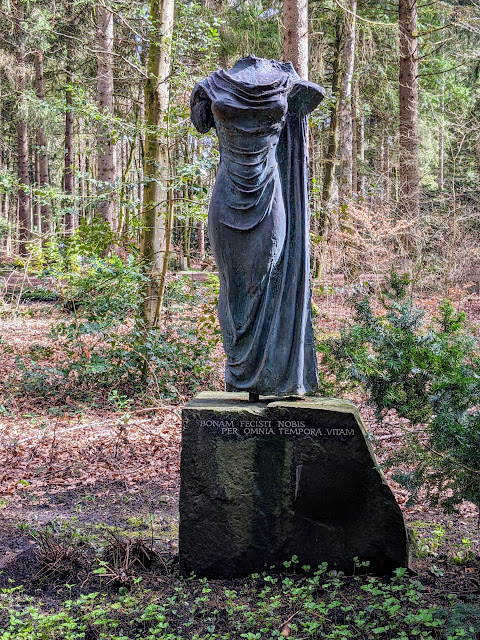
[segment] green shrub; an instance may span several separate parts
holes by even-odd
[[[366,390],[379,419],[388,409],[395,409],[400,416],[408,419],[412,425],[424,424],[424,440],[420,430],[405,429],[404,450],[391,463],[399,466],[396,478],[415,494],[421,486],[426,489],[431,505],[440,504],[449,511],[465,498],[480,506],[480,362],[477,343],[467,332],[465,313],[456,313],[450,301],[440,303],[437,316],[428,326],[424,320],[425,312],[416,306],[408,295],[409,278],[392,273],[387,285],[380,294],[381,314],[375,314],[370,295],[352,301],[355,313],[354,322],[343,328],[339,337],[326,340],[320,345],[325,369],[334,374],[336,390],[351,384],[359,384]]]
[[[30,393],[53,397],[105,394],[105,390],[115,389],[129,395],[147,391],[153,395],[177,398],[194,392],[199,386],[208,384],[215,371],[210,357],[219,339],[215,318],[213,317],[214,293],[207,285],[198,285],[189,278],[169,282],[166,291],[164,320],[160,328],[146,330],[139,316],[144,278],[141,268],[133,262],[123,265],[118,259],[110,260],[95,259],[82,274],[72,274],[64,292],[65,306],[72,311],[70,318],[56,324],[51,332],[53,356],[46,364],[44,350],[30,349],[29,356],[17,357],[17,365],[21,373],[20,388]]]

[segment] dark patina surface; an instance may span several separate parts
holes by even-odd
[[[325,93],[322,88],[299,77],[291,64],[249,56],[238,61],[230,71],[219,70],[195,86],[191,98],[191,114],[194,125],[203,134],[214,126],[218,137],[221,158],[210,204],[208,230],[220,278],[219,318],[227,360],[225,377],[227,391],[246,391],[256,394],[304,394],[317,389],[317,369],[312,329],[309,275],[309,238],[310,216],[308,204],[307,116],[320,103]]]
[[[260,571],[272,565],[282,567],[283,562],[297,554],[300,564],[315,567],[324,561],[334,568],[350,573],[354,571],[354,557],[370,562],[370,571],[381,574],[408,564],[406,531],[401,511],[376,462],[358,412],[353,404],[346,400],[314,398],[271,398],[252,405],[246,393],[223,393],[203,392],[183,409],[179,547],[182,573],[211,577],[234,577]]]

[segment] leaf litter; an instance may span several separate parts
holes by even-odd
[[[0,517],[5,520],[0,532],[13,537],[9,522],[27,521],[47,524],[51,518],[70,518],[73,505],[92,495],[96,503],[80,519],[125,525],[125,513],[116,511],[113,505],[132,497],[131,513],[135,513],[147,503],[149,512],[158,510],[169,548],[175,551],[177,542],[174,522],[177,518],[181,437],[181,406],[165,403],[149,406],[133,405],[119,412],[107,407],[80,406],[66,398],[63,406],[52,411],[48,401],[33,397],[4,398],[0,397],[0,439]],[[447,516],[421,502],[407,507],[409,493],[392,479],[392,470],[385,470],[385,476],[409,524],[417,528],[421,536],[428,536],[435,526],[443,526],[448,533],[449,542],[435,562],[442,567],[434,576],[430,570],[432,558],[415,559],[412,564],[426,582],[436,589],[441,583],[457,591],[473,592],[480,579],[478,560],[469,566],[451,566],[447,560],[463,538],[472,539],[475,558],[480,555],[478,510],[471,504],[462,504],[459,515]],[[0,318],[0,366],[5,378],[15,369],[15,355],[27,353],[32,344],[48,344],[48,333],[59,312],[45,314],[40,304],[23,305],[29,312],[15,318]],[[380,464],[391,451],[402,447],[403,429],[408,425],[391,410],[379,424],[365,397],[358,393],[350,393],[349,397],[358,405]],[[322,307],[317,322],[322,332],[334,333],[339,330],[341,322],[351,316],[344,294],[333,294],[315,300]],[[459,296],[457,307],[466,310],[472,324],[480,328],[480,303],[478,298]],[[18,551],[25,551],[25,541],[18,542],[16,533],[13,540],[0,542],[6,556],[0,559],[0,566],[8,564]],[[438,296],[422,299],[422,305],[433,314],[439,301]]]

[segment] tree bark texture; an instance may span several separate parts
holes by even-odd
[[[147,127],[144,152],[144,174],[145,184],[143,196],[143,228],[141,242],[141,255],[146,273],[149,279],[145,289],[143,312],[145,322],[149,325],[153,324],[158,306],[155,285],[156,276],[164,271],[164,263],[168,261],[166,246],[166,210],[169,182],[169,162],[167,122],[170,90],[171,52],[171,41],[173,29],[174,7],[174,0],[151,0],[150,5],[151,28],[147,70],[148,76],[145,85],[145,119]]]
[[[36,152],[38,167],[38,187],[43,188],[49,184],[49,172],[47,148],[47,142],[44,127],[39,125],[36,132],[36,137],[37,147]],[[36,96],[40,101],[44,101],[45,97],[44,86],[43,58],[43,52],[37,51],[34,57],[35,65],[35,88]],[[42,202],[40,208],[40,216],[41,224],[39,228],[43,243],[47,240],[51,230],[50,206],[45,201],[45,197],[42,195]]]
[[[358,116],[356,122],[356,139],[357,161],[357,180],[356,189],[359,194],[363,196],[365,189],[365,173],[364,169],[365,163],[365,119],[361,103],[357,105]]]
[[[97,11],[97,107],[104,117],[98,121],[97,134],[98,155],[97,164],[98,194],[101,199],[97,207],[98,212],[104,221],[109,223],[110,227],[115,230],[114,211],[114,197],[113,197],[115,178],[114,144],[110,132],[111,124],[108,119],[114,114],[114,67],[113,60],[114,30],[113,15],[105,6],[99,5]]]
[[[25,17],[24,5],[20,1],[15,3],[16,21],[16,34],[18,39],[17,62],[17,97],[19,114],[17,124],[17,172],[19,184],[18,195],[19,251],[20,255],[27,255],[27,244],[30,238],[31,226],[29,186],[29,164],[28,131],[23,107],[26,87],[26,56],[24,23]]]
[[[352,86],[355,57],[355,37],[357,0],[345,0],[348,11],[345,11],[343,23],[344,35],[342,57],[342,72],[339,101],[338,125],[339,131],[339,201],[344,201],[352,197],[352,174],[353,134],[352,111]]]
[[[69,235],[73,232],[75,224],[72,199],[74,195],[74,117],[72,101],[71,86],[73,82],[73,73],[70,65],[68,63],[66,73],[67,86],[65,94],[66,107],[65,116],[65,147],[64,170],[64,190],[66,195],[69,196],[68,201],[68,206],[64,218],[65,235]]]
[[[399,73],[399,199],[401,215],[410,219],[418,217],[419,209],[419,141],[418,118],[419,105],[418,86],[418,48],[417,25],[417,0],[399,0],[399,26],[400,48]]]
[[[331,203],[335,174],[336,159],[338,146],[338,93],[341,63],[340,64],[342,34],[341,23],[337,20],[336,27],[336,37],[334,53],[332,80],[332,96],[334,100],[331,107],[330,115],[329,132],[323,184],[322,199],[325,208]],[[325,226],[325,221],[319,220],[319,232],[322,236]]]
[[[301,78],[308,79],[309,56],[308,21],[308,0],[283,0],[283,53],[285,61],[290,61]]]
[[[357,158],[358,153],[357,144],[358,137],[357,132],[358,127],[357,114],[358,90],[358,83],[354,82],[352,93],[351,109],[352,121],[352,192],[358,191],[357,190],[358,175]]]
[[[477,134],[476,147],[477,167],[477,172],[479,185],[480,187],[480,130]]]

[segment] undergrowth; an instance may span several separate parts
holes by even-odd
[[[199,385],[209,383],[216,373],[212,354],[219,340],[219,332],[213,312],[217,290],[217,283],[195,283],[188,276],[170,280],[167,286],[162,322],[158,328],[148,329],[142,324],[140,310],[144,277],[140,266],[132,262],[126,265],[117,259],[95,259],[81,272],[73,272],[62,289],[63,305],[70,315],[53,325],[48,345],[32,345],[27,353],[16,358],[17,372],[10,381],[10,391],[52,398],[58,401],[66,397],[104,396],[106,390],[114,389],[129,396],[145,392],[154,397],[166,397],[178,399],[195,392]]]
[[[348,577],[334,571],[328,572],[326,565],[322,565],[310,575],[254,574],[241,581],[210,581],[195,578],[185,579],[175,576],[164,576],[162,592],[144,589],[138,580],[131,591],[122,586],[116,596],[95,592],[65,601],[62,606],[54,610],[26,595],[22,587],[14,586],[0,591],[0,640],[75,640],[79,639],[140,640],[191,640],[289,638],[293,640],[312,638],[326,640],[351,639],[408,640],[419,638],[426,640],[474,640],[480,628],[480,608],[471,603],[458,602],[450,595],[442,607],[434,606],[425,598],[425,589],[418,580],[408,576],[406,569],[397,569],[391,578],[378,578],[360,575]]]
[[[349,385],[359,386],[366,391],[379,420],[391,409],[410,421],[410,427],[420,425],[417,429],[404,429],[404,448],[388,461],[397,468],[396,478],[411,491],[413,499],[421,488],[426,491],[429,502],[434,506],[439,504],[448,512],[466,499],[480,506],[480,366],[479,345],[469,331],[464,312],[456,312],[451,302],[444,300],[439,306],[437,316],[427,324],[424,310],[415,305],[409,292],[410,278],[393,273],[380,294],[376,312],[372,295],[351,300],[355,318],[343,328],[339,338],[330,338],[320,345],[324,368],[333,374],[333,385],[323,391],[340,393]]]

